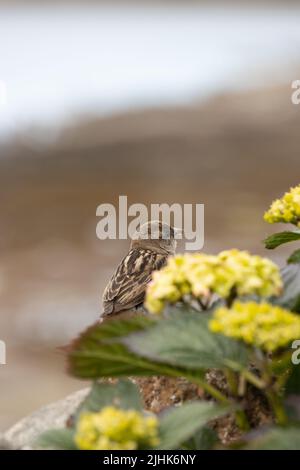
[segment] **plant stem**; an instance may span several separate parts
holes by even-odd
[[[270,368],[270,364],[267,358],[263,358],[260,362],[260,369],[262,377],[262,380],[258,379],[265,385],[262,388],[268,401],[270,405],[273,410],[276,420],[278,424],[283,426],[287,424],[288,420],[281,400],[279,394],[278,388],[280,384],[280,381],[273,382],[272,377],[272,371]],[[254,374],[249,373],[253,376]]]
[[[221,392],[212,385],[206,382],[206,381],[192,375],[189,375],[185,374],[185,377],[192,382],[196,384],[200,387],[202,388],[209,394],[219,402],[225,404],[232,404],[231,400],[228,398]]]
[[[283,426],[287,424],[288,420],[283,406],[280,399],[276,393],[275,394],[273,390],[270,389],[266,391],[266,396],[274,412],[276,420],[278,424]]]
[[[228,386],[232,394],[235,398],[238,398],[239,392],[238,379],[238,375],[237,377],[236,373],[229,369],[225,369],[225,371],[224,372],[227,380]],[[244,410],[240,409],[235,411],[235,415],[236,423],[241,430],[243,431],[247,431],[251,428],[249,424],[248,419]]]
[[[235,413],[236,424],[237,424],[241,431],[249,431],[250,429],[250,427],[247,416],[246,415],[244,410],[237,410]]]
[[[238,384],[236,375],[233,371],[229,369],[225,369],[224,372],[230,390],[233,395],[236,396],[238,395]]]
[[[241,374],[239,375],[238,390],[238,396],[244,396],[246,391],[246,385],[247,383],[245,377]]]
[[[248,370],[246,369],[245,369],[241,371],[242,374],[246,380],[257,388],[259,389],[263,389],[267,386],[266,385],[265,381],[261,379],[257,376]]]
[[[228,297],[226,299],[226,304],[227,308],[231,308],[232,305],[237,297],[237,295],[236,288],[233,288],[230,293]]]
[[[260,389],[262,389],[266,388],[267,383],[262,379],[248,370],[249,369],[239,367],[236,363],[232,361],[226,360],[226,366],[231,369],[241,374],[242,378],[243,377],[250,383],[256,387]]]

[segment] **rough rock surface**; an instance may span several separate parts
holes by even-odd
[[[24,418],[13,426],[0,437],[0,449],[14,449],[27,450],[34,449],[34,442],[38,435],[47,430],[53,428],[61,428],[65,426],[67,420],[87,394],[90,389],[86,388],[69,395],[65,398],[45,406],[34,412],[30,415]]]

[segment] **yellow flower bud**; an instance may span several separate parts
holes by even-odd
[[[153,281],[149,284],[146,294],[145,306],[152,313],[160,313],[168,302],[173,304],[190,294],[197,299],[207,299],[214,293],[223,298],[228,298],[234,292],[239,296],[255,294],[265,298],[281,293],[282,285],[278,267],[271,261],[265,258],[251,255],[247,252],[234,249],[221,252],[218,256],[197,253],[191,254],[178,255],[169,259],[167,265],[159,271],[153,273]]]
[[[264,220],[269,223],[291,223],[295,225],[300,226],[300,184],[297,187],[291,188],[289,192],[285,193],[283,197],[274,201],[268,211],[264,215]]]
[[[222,307],[215,311],[212,319],[209,324],[210,330],[216,333],[221,333],[225,335],[236,339],[241,340],[250,345],[258,347],[266,351],[271,352],[287,346],[295,339],[300,339],[300,316],[293,313],[278,306],[275,306],[266,302],[261,303],[251,302],[243,303],[236,301],[231,308],[226,308]]]
[[[83,413],[80,415],[76,430],[75,439],[75,443],[80,450],[130,450],[150,448],[157,446],[159,442],[158,433],[158,421],[156,417],[152,416],[146,416],[134,410],[122,410],[111,406],[107,406],[97,413]]]

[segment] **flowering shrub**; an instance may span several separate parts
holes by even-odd
[[[278,233],[276,233],[268,237],[265,241],[266,248],[271,249],[277,248],[280,245],[294,241],[300,240],[300,184],[297,187],[291,188],[289,192],[285,193],[283,197],[274,201],[268,211],[264,215],[264,219],[271,224],[280,222],[283,223],[289,223],[297,227],[296,229]],[[288,263],[294,263],[298,264],[300,261],[300,249],[298,249],[288,258]]]
[[[149,312],[162,315],[137,316],[127,319],[116,319],[89,328],[73,343],[68,354],[69,371],[75,378],[96,380],[87,399],[80,405],[71,428],[46,432],[39,441],[40,446],[83,449],[135,449],[146,448],[169,449],[203,449],[221,445],[216,436],[211,439],[210,421],[230,412],[234,417],[243,437],[234,446],[250,449],[300,449],[300,366],[293,359],[293,341],[300,338],[300,249],[288,259],[289,263],[280,273],[278,267],[270,260],[238,250],[228,250],[215,256],[199,253],[173,256],[161,271],[155,272],[147,291],[145,305]],[[157,417],[144,415],[138,393],[133,383],[120,381],[115,385],[96,382],[106,377],[155,376],[183,377],[201,388],[212,400],[199,400],[171,408]],[[300,239],[300,212],[299,207],[300,185],[285,195],[282,199],[274,202],[264,218],[269,222],[285,222],[297,225],[295,230],[273,235],[266,240],[266,248],[274,248],[284,243]],[[248,415],[249,406],[247,390],[256,391],[261,400],[268,405],[274,424],[255,433],[247,433],[254,426]],[[226,390],[208,381],[206,372],[213,368],[221,371],[226,382]]]
[[[133,410],[122,410],[112,406],[108,406],[96,413],[83,413],[79,418],[75,436],[75,442],[78,448],[82,450],[131,450],[147,448],[153,448],[159,444],[158,433],[158,419],[154,416],[145,417],[140,412]]]
[[[236,301],[231,308],[227,308],[223,307],[216,310],[209,324],[211,331],[215,333],[221,333],[227,336],[241,340],[248,344],[267,351],[272,352],[290,345],[294,339],[300,338],[300,317],[280,307],[264,302],[259,304],[255,302],[248,302],[244,303]]]
[[[290,191],[285,193],[281,199],[276,199],[272,204],[268,211],[264,213],[264,218],[266,222],[273,224],[274,223],[290,223],[300,227],[300,185],[290,189]]]
[[[229,407],[199,401],[187,403],[179,407],[172,408],[160,416],[145,414],[142,409],[140,396],[136,386],[131,381],[123,380],[113,384],[97,382],[93,384],[90,392],[76,412],[71,426],[67,428],[50,430],[43,433],[36,441],[38,447],[45,447],[74,450],[122,450],[163,449],[174,449],[180,447],[184,442],[187,449],[190,439],[198,432],[205,433],[204,440],[215,439],[211,432],[207,433],[204,427],[207,421],[221,417],[229,411]]]
[[[205,301],[214,293],[225,299],[233,295],[240,296],[255,294],[262,297],[269,297],[273,295],[279,295],[282,287],[282,283],[278,267],[271,261],[265,258],[251,255],[247,252],[234,249],[222,252],[216,256],[201,254],[192,254],[178,255],[169,259],[167,266],[153,274],[153,279],[147,290],[145,306],[152,313],[160,313],[168,303],[175,303],[180,300],[184,300],[187,295],[191,295],[195,298]]]

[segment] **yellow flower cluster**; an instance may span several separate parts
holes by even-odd
[[[210,322],[209,326],[211,331],[215,333],[220,333],[233,338],[241,340],[248,344],[258,347],[266,351],[271,352],[286,346],[295,339],[300,338],[300,317],[292,312],[266,302],[262,303],[249,302],[243,303],[236,301],[230,309],[222,307],[215,311],[213,318]]]
[[[97,413],[82,413],[79,419],[75,436],[75,443],[80,450],[132,450],[144,448],[151,448],[155,446],[159,443],[158,434],[158,421],[156,417],[152,416],[145,417],[140,413],[134,410],[122,410],[111,406],[107,406]]]
[[[214,293],[223,298],[228,298],[233,291],[239,296],[254,294],[264,297],[280,294],[282,283],[278,268],[273,262],[265,258],[251,255],[247,252],[234,249],[222,252],[216,256],[199,253],[179,255],[169,258],[167,265],[162,269],[153,273],[152,280],[148,287],[146,295],[145,306],[151,313],[160,313],[167,303],[175,303],[188,295],[200,299],[204,299]]]
[[[283,197],[274,201],[271,206],[269,210],[264,214],[264,220],[269,223],[291,223],[300,227],[300,185],[296,186],[298,187],[291,188],[289,192],[285,193]]]

